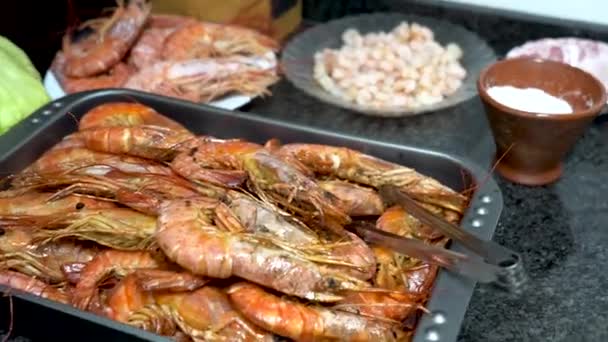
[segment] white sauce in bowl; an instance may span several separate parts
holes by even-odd
[[[498,102],[508,107],[519,110],[529,112],[547,114],[569,114],[573,113],[573,109],[567,101],[553,96],[538,88],[518,88],[511,86],[492,86],[487,91],[488,95]]]

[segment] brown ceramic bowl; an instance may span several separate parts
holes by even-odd
[[[478,91],[486,112],[493,134],[496,146],[496,159],[501,158],[496,169],[502,176],[511,181],[527,185],[544,185],[555,181],[561,176],[563,159],[606,103],[606,92],[601,82],[587,72],[563,63],[533,58],[514,58],[499,61],[485,68],[480,74],[477,84]],[[491,86],[508,86],[522,88],[532,87],[541,89],[553,96],[561,98],[569,103],[573,110],[573,114],[546,114],[523,111],[511,108],[496,101],[488,95],[487,91]]]

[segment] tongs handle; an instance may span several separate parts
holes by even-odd
[[[519,254],[492,241],[488,241],[482,240],[454,224],[449,222],[420,206],[416,201],[396,187],[391,185],[385,185],[380,187],[379,191],[381,196],[385,202],[390,205],[400,205],[412,216],[417,219],[422,223],[432,228],[440,231],[446,236],[458,242],[475,253],[489,264],[494,267],[497,273],[495,283],[504,288],[515,291],[525,283],[526,277],[521,258]]]

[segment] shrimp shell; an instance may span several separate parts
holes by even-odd
[[[71,42],[70,35],[65,35],[63,41],[63,49],[66,59],[63,71],[69,77],[88,77],[104,72],[119,62],[127,53],[138,37],[150,13],[151,5],[145,0],[130,0],[129,5],[124,8],[120,6],[116,9],[112,17],[106,20],[101,28],[85,38],[77,42]]]
[[[241,282],[231,286],[227,292],[234,306],[247,318],[259,326],[276,334],[299,341],[322,341],[331,340],[366,341],[396,341],[403,333],[397,326],[355,314],[302,304],[288,299],[281,298],[267,292],[260,287],[251,283]]]

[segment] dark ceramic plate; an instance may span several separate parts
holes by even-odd
[[[377,13],[346,17],[313,27],[296,36],[287,44],[282,54],[282,64],[287,78],[294,86],[308,94],[321,100],[335,105],[369,115],[387,117],[399,117],[415,115],[446,108],[460,103],[477,95],[476,82],[478,75],[483,68],[497,60],[495,53],[482,39],[475,34],[459,26],[443,21],[427,17],[395,13]],[[332,95],[321,87],[313,77],[314,59],[315,53],[326,48],[339,48],[342,44],[342,33],[349,28],[356,28],[361,34],[380,31],[390,31],[403,21],[414,22],[429,27],[434,33],[436,41],[443,45],[453,42],[459,45],[463,51],[461,63],[468,73],[462,85],[455,93],[438,103],[428,106],[413,108],[404,108],[378,109],[370,107],[363,107],[357,104],[346,101]]]

